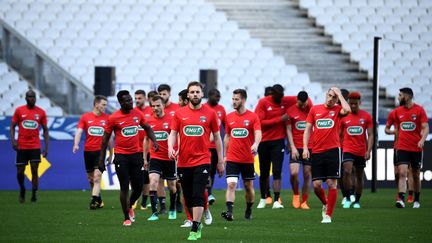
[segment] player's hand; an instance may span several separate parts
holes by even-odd
[[[217,169],[219,178],[223,176],[224,175],[225,167],[225,166],[223,161],[219,161],[217,164]]]
[[[100,160],[102,161],[99,161],[98,168],[102,174],[106,169],[106,167],[104,161],[105,160]]]
[[[421,139],[418,143],[417,147],[418,145],[418,148],[423,149],[424,145],[424,141]]]
[[[371,155],[370,152],[366,152],[365,157],[364,156],[365,160],[369,160],[371,156],[369,155]]]
[[[45,158],[46,158],[48,154],[48,150],[46,149],[45,148],[42,152],[42,156]]]
[[[294,147],[291,149],[291,158],[296,161],[298,160],[300,155],[299,154],[298,150]]]
[[[177,151],[172,148],[169,148],[168,151],[168,156],[170,159],[177,160]]]
[[[73,148],[73,153],[76,153],[79,149],[79,145],[74,145]]]
[[[210,133],[210,137],[209,140],[210,138],[210,143],[213,143],[214,139],[214,137],[213,133]]]
[[[258,147],[256,143],[253,143],[253,144],[250,149],[251,149],[251,153],[254,155],[258,154],[257,153],[257,151]]]
[[[144,170],[147,170],[147,172],[149,167],[149,163],[145,158],[144,163]]]
[[[15,140],[13,141],[12,142],[12,146],[15,151],[18,150],[18,144],[16,140]]]
[[[308,149],[307,148],[303,150],[302,157],[304,159],[309,159],[310,157],[310,153]]]
[[[289,116],[286,114],[285,114],[281,116],[281,121],[284,122],[285,122],[289,120]]]
[[[342,96],[340,89],[336,87],[332,87],[331,90],[333,90],[338,97]]]

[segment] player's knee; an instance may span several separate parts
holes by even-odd
[[[281,178],[281,171],[274,171],[273,174],[273,179],[276,180],[280,180]]]
[[[290,177],[293,179],[298,179],[298,171],[291,171],[290,173]]]
[[[314,191],[321,191],[322,187],[322,184],[319,182],[314,181],[313,185]]]

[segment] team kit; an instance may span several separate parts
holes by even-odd
[[[285,96],[283,86],[276,84],[267,88],[253,111],[246,109],[247,90],[237,89],[232,92],[232,107],[234,111],[228,114],[219,102],[221,95],[217,89],[209,90],[207,103],[201,103],[204,96],[202,84],[195,81],[190,83],[178,95],[179,104],[171,101],[171,87],[166,84],[159,85],[157,91],[146,92],[138,89],[133,95],[125,90],[118,91],[117,98],[120,108],[110,115],[106,114],[107,98],[99,95],[95,96],[93,110],[82,115],[79,121],[72,151],[76,154],[80,149],[81,136],[86,134],[83,148],[85,168],[91,188],[90,209],[95,210],[104,207],[101,192],[101,176],[107,164],[113,162],[120,185],[120,201],[124,217],[123,226],[131,226],[135,220],[136,207],[153,212],[147,221],[156,221],[165,214],[169,220],[177,220],[177,213],[185,212],[186,218],[181,227],[191,227],[187,240],[201,239],[203,224],[211,224],[213,219],[208,206],[217,201],[211,190],[216,174],[220,177],[225,175],[227,184],[225,199],[226,210],[220,214],[224,220],[232,221],[239,217],[234,213],[235,195],[240,176],[243,182],[246,204],[241,218],[252,220],[252,210],[256,201],[258,210],[268,206],[274,209],[284,209],[281,196],[282,167],[285,153],[289,151],[290,182],[293,190],[292,207],[304,210],[310,209],[308,202],[311,187],[322,204],[322,223],[331,223],[338,195],[338,184],[343,194],[342,207],[359,209],[363,186],[363,175],[373,147],[373,121],[371,115],[361,108],[361,94],[334,87],[326,91],[324,104],[313,105],[306,91],[300,91],[297,96]],[[414,94],[410,88],[401,88],[398,96],[399,104],[389,115],[386,126],[386,133],[395,135],[394,160],[397,190],[395,207],[404,209],[411,202],[413,208],[420,208],[420,172],[422,165],[424,143],[429,132],[428,119],[424,109],[413,101]],[[26,94],[26,105],[17,108],[12,118],[11,131],[11,143],[16,152],[17,177],[20,188],[19,201],[25,203],[24,167],[30,163],[32,171],[36,176],[41,154],[46,157],[48,153],[48,132],[45,112],[36,105],[35,91],[29,90]],[[259,159],[259,200],[255,199],[254,182],[256,175],[253,164],[256,155]],[[37,202],[38,178],[33,175],[31,202]],[[42,152],[39,137],[39,129],[42,128],[45,142]],[[168,184],[169,204],[167,209],[167,194],[164,183]],[[303,184],[300,189],[299,173],[303,175]],[[14,136],[17,124],[19,128],[17,140]],[[408,200],[404,202],[407,188],[409,192]],[[225,130],[225,137],[221,137],[220,130]],[[270,186],[270,171],[274,177]],[[328,189],[326,194],[324,183]]]

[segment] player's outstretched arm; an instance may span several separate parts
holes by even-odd
[[[217,169],[219,177],[222,177],[224,173],[224,164],[223,157],[222,140],[220,134],[220,132],[214,132],[214,139],[218,156],[218,160]]]
[[[422,123],[421,134],[422,136],[419,142],[418,143],[418,147],[423,149],[424,143],[425,142],[427,137],[429,133],[429,126],[427,122],[423,122],[425,123]]]
[[[99,161],[98,166],[99,164],[99,169],[101,172],[105,171],[106,167],[105,166],[105,161],[106,151],[111,134],[105,132],[102,139],[101,149]]]
[[[254,133],[254,142],[251,147],[251,152],[255,155],[258,151],[258,147],[261,141],[262,137],[262,131],[260,130],[255,130]]]
[[[74,137],[74,140],[73,151],[71,152],[76,153],[79,149],[79,142],[80,142],[83,131],[83,129],[81,128],[77,128],[76,133]]]
[[[146,123],[141,125],[146,132],[148,138],[153,142],[153,146],[156,152],[158,150],[159,146],[158,144],[153,130],[148,123]]]
[[[367,137],[368,135],[367,142],[367,150],[365,155],[365,159],[368,160],[370,159],[370,157],[374,141],[374,139],[373,128],[367,128]]]
[[[146,135],[143,140],[143,152],[144,168],[146,170],[148,170],[148,165],[147,156],[149,152],[150,144],[149,138]]]
[[[18,145],[16,140],[15,137],[15,128],[17,124],[17,122],[13,122],[12,120],[10,127],[10,136],[11,144],[14,150],[17,150],[18,149]]]
[[[293,138],[292,129],[291,123],[286,126],[286,132],[288,140],[289,146],[290,146],[291,156],[294,160],[297,160],[299,157],[300,156],[296,147],[295,146]]]
[[[312,128],[312,124],[308,122],[307,121],[303,136],[303,151],[302,158],[304,159],[308,159],[310,158],[310,154],[308,149],[308,145],[310,136],[310,132]]]
[[[172,159],[176,160],[177,154],[178,153],[174,150],[174,146],[177,139],[177,131],[173,130],[171,130],[171,131],[168,138],[168,157]]]
[[[45,145],[44,149],[42,153],[43,157],[45,157],[46,158],[48,154],[48,150],[49,136],[49,130],[46,124],[42,124],[44,140]]]
[[[225,133],[224,139],[223,143],[224,141],[224,159],[223,159],[226,164],[226,158],[228,150],[230,138],[229,137],[229,133]]]

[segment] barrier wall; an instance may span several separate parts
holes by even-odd
[[[40,178],[40,190],[66,190],[89,189],[83,159],[83,152],[81,151],[75,154],[72,153],[73,139],[78,121],[77,117],[59,118],[50,118],[48,123],[50,132],[49,153],[47,157],[42,160],[39,170]],[[0,117],[0,153],[1,157],[0,161],[1,165],[0,170],[0,190],[18,190],[18,185],[16,179],[15,152],[12,148],[9,138],[9,133],[10,117]],[[391,141],[380,141],[378,152],[378,187],[394,187],[393,150]],[[421,186],[432,188],[432,145],[430,141],[426,143],[424,158],[424,162],[421,177],[423,181]],[[119,185],[113,166],[107,167],[107,171],[103,175],[103,189],[118,189]],[[285,154],[283,168],[282,187],[287,189],[291,187],[289,181],[289,164],[288,162],[289,154]],[[366,181],[366,186],[370,185],[370,181],[372,173],[370,161],[365,169]],[[217,178],[215,181],[215,188],[226,188],[226,183],[224,178]],[[30,180],[31,176],[29,169],[26,169],[26,187],[31,188]],[[259,176],[258,159],[255,160],[255,168]],[[255,187],[258,188],[258,176],[255,182]],[[243,187],[241,182],[238,187]]]

